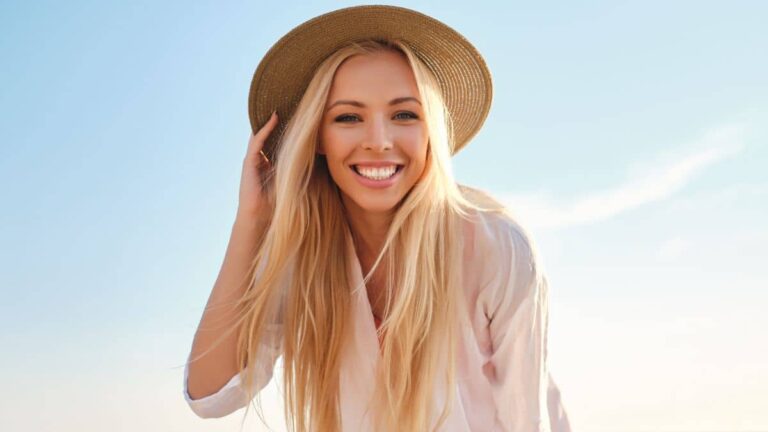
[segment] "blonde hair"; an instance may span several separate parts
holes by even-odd
[[[473,211],[504,211],[498,203],[484,201],[496,208],[482,208],[463,194],[471,190],[455,183],[451,165],[454,142],[451,121],[437,80],[425,63],[401,40],[367,40],[353,43],[336,51],[318,67],[281,138],[266,191],[274,202],[269,224],[256,249],[244,295],[237,301],[238,357],[242,380],[252,400],[253,365],[268,325],[282,324],[280,343],[284,367],[285,415],[290,431],[341,431],[341,413],[339,405],[340,365],[344,344],[350,342],[352,293],[348,272],[346,236],[350,231],[337,185],[333,182],[323,155],[317,154],[319,126],[335,72],[347,58],[390,49],[400,53],[410,63],[420,95],[430,138],[425,173],[397,206],[382,249],[365,279],[366,283],[381,264],[387,279],[385,316],[378,334],[383,338],[372,411],[376,430],[421,431],[436,430],[446,421],[455,393],[450,390],[435,425],[432,418],[434,400],[438,400],[434,385],[441,378],[447,390],[455,388],[455,356],[458,332],[457,312],[464,299],[462,285],[462,220]],[[263,419],[259,400],[259,416]]]

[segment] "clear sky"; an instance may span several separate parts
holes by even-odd
[[[428,13],[463,33],[484,55],[494,75],[495,92],[491,114],[472,144],[454,158],[458,180],[501,196],[532,231],[551,282],[550,366],[576,431],[768,431],[768,360],[764,332],[768,325],[768,173],[768,3],[759,1],[643,1],[627,2],[499,2],[417,1],[399,4]],[[355,3],[319,1],[310,6],[298,2],[208,1],[60,2],[0,1],[0,304],[0,369],[5,390],[0,396],[0,431],[234,431],[243,411],[222,420],[201,420],[193,415],[182,398],[182,364],[222,260],[236,208],[241,163],[248,137],[247,92],[256,65],[272,44],[289,29],[318,14]],[[273,383],[263,397],[276,410],[281,406]],[[272,411],[270,424],[280,430],[280,411]],[[247,424],[258,430],[252,414]]]

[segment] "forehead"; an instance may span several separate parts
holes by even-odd
[[[339,67],[334,76],[331,88],[331,97],[374,97],[378,95],[388,95],[392,92],[406,93],[411,96],[417,96],[417,86],[413,72],[406,58],[398,52],[384,51],[368,54],[356,55],[346,59]]]

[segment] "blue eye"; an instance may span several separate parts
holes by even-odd
[[[418,116],[413,113],[409,112],[400,112],[395,115],[395,118],[407,120],[410,119],[418,119]],[[340,122],[347,122],[346,118],[347,119],[355,119],[360,120],[356,115],[345,114],[335,118],[335,121]],[[402,115],[408,116],[404,118],[398,117]]]
[[[410,112],[401,112],[397,114],[396,117],[402,114],[408,115],[410,117],[408,118],[416,119],[419,117]]]
[[[339,122],[344,122],[344,120],[342,119],[351,118],[357,118],[356,116],[350,115],[342,115],[338,117],[335,120]]]

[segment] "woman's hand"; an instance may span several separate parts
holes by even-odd
[[[264,126],[254,134],[250,136],[247,152],[244,159],[239,192],[239,203],[237,213],[237,218],[242,221],[248,223],[264,219],[266,215],[263,213],[270,211],[271,200],[263,190],[264,174],[272,168],[271,163],[261,151],[266,140],[277,124],[277,115],[275,111]]]

